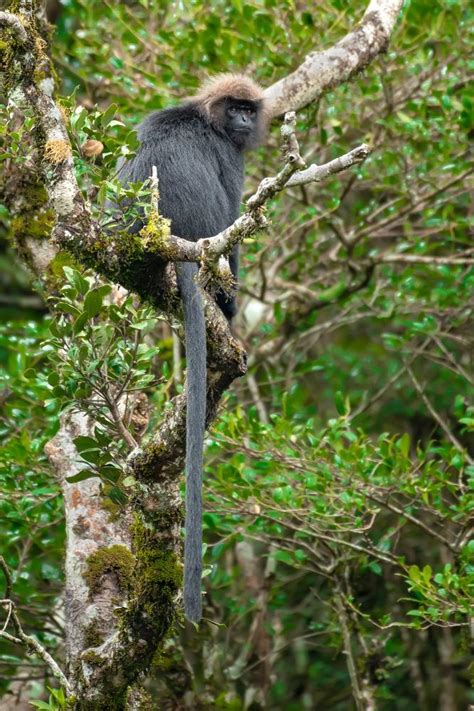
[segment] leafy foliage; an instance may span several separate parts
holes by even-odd
[[[236,384],[208,441],[206,491],[206,615],[216,623],[191,639],[169,640],[158,657],[150,684],[164,704],[191,698],[196,708],[212,700],[212,708],[348,709],[356,692],[350,665],[382,709],[437,709],[441,697],[457,709],[474,702],[468,690],[468,619],[474,575],[473,544],[468,531],[473,509],[472,410],[472,215],[467,182],[472,174],[468,142],[472,135],[472,90],[469,83],[472,10],[462,0],[407,1],[390,49],[360,76],[298,113],[299,140],[307,162],[326,162],[364,141],[373,145],[372,155],[364,164],[321,185],[291,191],[269,207],[273,228],[245,245],[241,282],[239,330],[251,356],[249,377]],[[2,550],[16,576],[15,591],[30,628],[51,645],[54,604],[61,582],[62,524],[57,489],[41,450],[55,432],[59,408],[77,406],[99,422],[93,438],[75,442],[85,462],[84,477],[97,473],[115,502],[122,502],[131,483],[122,477],[124,459],[130,450],[121,423],[132,438],[139,436],[125,413],[114,419],[110,405],[120,389],[151,394],[158,418],[172,384],[168,335],[156,344],[155,314],[126,296],[117,303],[106,286],[68,264],[54,320],[26,321],[8,306],[0,342],[0,358],[5,371],[0,392],[6,415],[2,431]],[[149,206],[149,192],[136,185],[123,195],[114,176],[115,161],[137,149],[132,127],[149,111],[169,105],[192,93],[204,73],[247,68],[266,86],[294,69],[309,51],[333,45],[361,16],[366,4],[326,0],[315,9],[287,0],[101,3],[69,0],[57,8],[54,45],[79,182],[96,216],[113,221],[106,199]],[[248,188],[279,167],[276,132],[249,163]],[[10,299],[25,292],[25,281],[7,252],[0,257]],[[7,137],[2,161],[28,159],[22,152],[22,132],[33,129],[34,120]],[[21,652],[4,645],[2,677],[14,674]],[[97,156],[86,156],[83,145],[89,139],[105,146]],[[0,207],[1,237],[12,224],[8,211]]]
[[[62,411],[75,410],[86,414],[97,423],[94,437],[80,436],[74,440],[77,450],[87,467],[68,480],[75,483],[97,475],[109,486],[109,495],[124,504],[125,497],[118,483],[123,483],[127,455],[135,443],[133,432],[133,417],[138,395],[152,388],[156,390],[159,380],[150,370],[160,352],[158,347],[146,342],[146,337],[156,325],[156,316],[150,306],[139,306],[133,296],[112,288],[109,284],[96,284],[94,277],[85,275],[70,267],[64,267],[65,283],[58,297],[52,299],[53,311],[58,313],[49,326],[52,337],[43,344],[43,351],[49,355],[52,371],[48,378],[52,396],[46,404],[61,405]],[[163,378],[167,375],[167,364],[165,360],[162,365]]]
[[[62,560],[64,540],[62,503],[58,486],[43,453],[44,444],[54,435],[57,427],[57,408],[53,403],[45,404],[51,393],[46,377],[46,361],[40,345],[47,332],[47,324],[21,321],[2,323],[0,330],[0,396],[2,416],[0,427],[1,444],[0,451],[0,535],[2,542],[2,554],[11,570],[15,571],[14,581],[15,597],[20,602],[19,610],[28,632],[33,630],[42,642],[55,648],[63,633],[61,619],[56,601],[63,584]],[[23,651],[10,645],[1,658],[2,669],[0,687],[4,692],[11,676],[15,676],[16,665],[22,662]],[[31,670],[32,679],[43,668],[35,661]]]

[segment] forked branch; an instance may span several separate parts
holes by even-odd
[[[29,654],[35,654],[42,659],[45,664],[49,667],[53,675],[64,688],[69,696],[72,692],[69,682],[57,663],[45,648],[32,636],[25,633],[18,617],[14,601],[11,599],[12,587],[12,580],[10,571],[3,557],[0,555],[0,568],[4,574],[6,582],[6,597],[0,600],[0,606],[6,610],[6,618],[0,630],[0,638],[4,638],[11,642],[24,646]],[[10,624],[13,628],[14,634],[9,633],[7,630]]]

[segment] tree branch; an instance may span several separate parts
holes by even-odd
[[[390,37],[403,4],[403,0],[371,0],[358,28],[349,33],[331,48],[318,52],[311,52],[296,70],[267,89],[265,95],[270,105],[271,115],[276,116],[288,110],[296,110],[319,99],[324,92],[345,82],[368,65],[379,53],[386,50]]]
[[[12,581],[11,574],[3,556],[0,556],[0,567],[5,575],[6,583],[6,598],[0,600],[0,605],[7,609],[7,620],[0,632],[0,636],[8,640],[17,644],[21,644],[26,647],[28,653],[34,653],[40,657],[46,665],[50,668],[53,675],[64,688],[69,696],[72,692],[69,682],[57,663],[45,648],[33,637],[25,633],[19,620],[15,607],[15,603],[10,598],[12,586]],[[16,635],[10,635],[6,630],[6,625],[11,620]]]
[[[374,258],[374,263],[397,263],[416,264],[439,265],[465,265],[474,264],[474,257],[465,256],[465,257],[460,256],[456,257],[429,255],[402,254],[392,253],[385,253]],[[472,250],[469,250],[468,254],[472,254]]]
[[[365,160],[371,151],[370,147],[366,144],[362,144],[347,153],[325,164],[321,165],[313,164],[306,169],[296,173],[286,182],[286,187],[292,187],[306,184],[314,182],[321,182],[331,176],[343,171],[352,166]]]
[[[27,43],[28,36],[25,29],[19,19],[16,15],[7,11],[0,11],[0,26],[4,25],[9,26],[15,36],[16,40],[23,44]]]

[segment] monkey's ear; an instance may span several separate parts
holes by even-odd
[[[206,112],[206,116],[217,129],[222,129],[225,123],[226,118],[225,111],[226,107],[225,102],[221,100],[221,101],[214,102],[205,107],[204,106],[202,110]]]

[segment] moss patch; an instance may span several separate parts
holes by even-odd
[[[130,584],[133,569],[135,562],[133,554],[124,546],[116,544],[107,548],[99,549],[89,556],[87,563],[88,567],[84,576],[89,587],[91,594],[98,592],[102,585],[103,577],[107,574],[114,573],[117,579],[120,590],[125,591]]]
[[[21,180],[16,188],[21,196],[15,207],[11,222],[11,235],[20,254],[26,262],[30,264],[30,248],[25,244],[28,239],[49,240],[55,221],[54,213],[48,206],[48,200],[46,191],[42,183],[33,178],[29,179],[25,175],[25,180]]]
[[[102,666],[107,662],[103,657],[92,650],[88,650],[81,655],[81,660],[91,665],[98,666]]]
[[[46,239],[49,237],[54,224],[54,215],[50,209],[40,213],[34,213],[26,212],[13,218],[11,224],[12,233],[15,239],[18,240],[29,238],[40,239]]]
[[[0,28],[1,37],[0,42],[0,63],[1,83],[5,91],[8,92],[14,84],[15,77],[14,60],[16,43],[14,35],[7,27],[4,26]]]
[[[98,630],[96,622],[91,622],[91,624],[86,627],[84,635],[84,648],[94,647],[98,647],[104,642],[103,636]]]
[[[109,516],[109,521],[112,522],[117,521],[123,513],[123,507],[118,504],[114,503],[109,497],[103,496],[101,502],[101,508],[108,512]]]
[[[169,450],[167,445],[162,442],[149,442],[140,454],[136,455],[133,461],[133,470],[136,477],[142,481],[147,481],[160,482],[160,473],[163,477],[167,475],[163,468],[163,463],[167,462],[169,458]],[[184,417],[177,426],[176,436],[185,438],[185,429],[186,425]]]
[[[182,584],[182,564],[175,552],[164,548],[166,544],[161,532],[147,526],[137,514],[131,528],[133,547],[136,559],[136,567],[134,573],[132,598],[127,613],[127,624],[131,626],[139,636],[150,641],[154,649],[174,620],[175,612],[175,597]]]
[[[65,278],[63,268],[65,266],[69,266],[79,271],[83,270],[82,267],[67,251],[59,251],[49,264],[44,279],[46,291],[50,294],[59,293],[61,288],[65,282]]]

